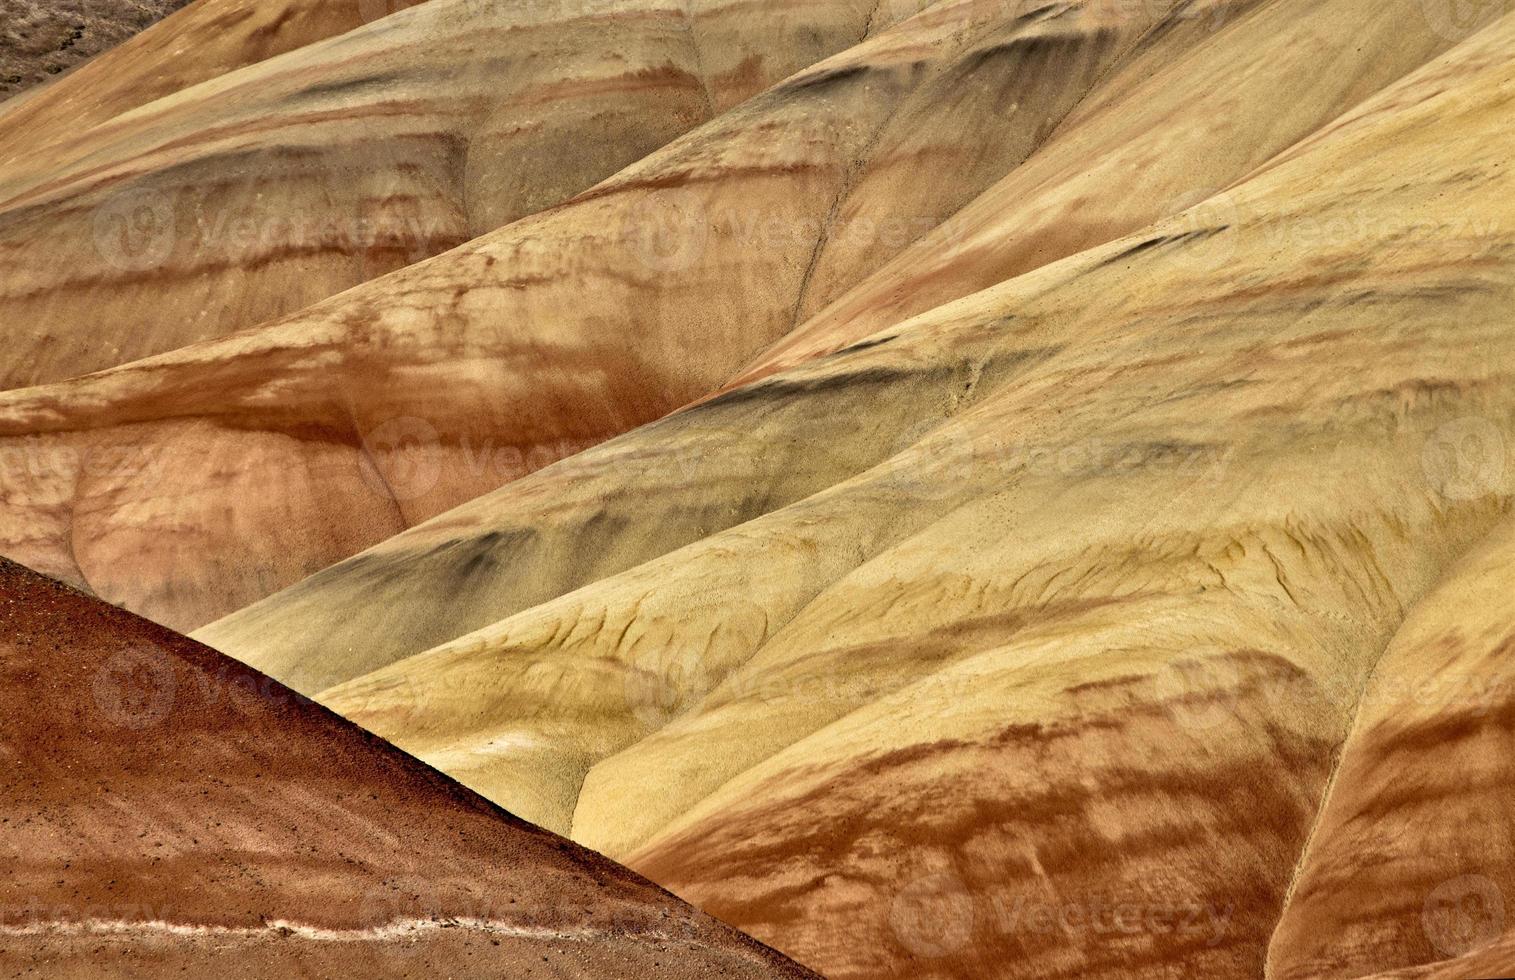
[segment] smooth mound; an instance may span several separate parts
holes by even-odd
[[[1454,975],[1503,969],[1515,892],[1508,579],[1515,508],[1515,14],[1452,0],[1210,0],[771,4],[660,0],[512,7],[436,0],[157,100],[9,166],[13,265],[0,286],[49,315],[16,319],[18,390],[0,393],[0,551],[221,648],[403,748],[526,820],[622,861],[712,914],[835,978]],[[242,250],[215,262],[171,249],[151,273],[95,283],[136,311],[100,327],[68,313],[70,264],[32,247],[43,227],[85,243],[80,208],[114,176],[216,189],[245,152],[279,158],[305,137],[313,184],[284,183],[287,209],[333,174],[386,180],[436,162],[444,193],[386,195],[430,216],[446,209],[467,243],[373,279],[338,253],[305,295],[268,290],[294,278]],[[260,792],[243,837],[294,827],[261,866],[292,867],[288,845],[353,807],[342,748],[297,736],[295,749],[343,799]],[[464,939],[495,922],[456,911],[476,879],[429,858],[387,873],[407,902],[432,901],[433,864]],[[294,898],[279,928],[314,951],[374,920]],[[214,282],[301,307],[211,312],[183,284]],[[377,872],[383,855],[346,844],[310,878]],[[266,928],[207,900],[228,943]],[[594,154],[559,166],[561,144],[605,129]],[[308,200],[346,212],[359,183]],[[238,112],[252,130],[223,136],[210,125]],[[88,697],[123,704],[110,674]],[[436,920],[404,911],[407,934]]]
[[[1425,976],[1508,976],[1515,959],[1515,896],[1515,838],[1508,810],[1515,793],[1515,596],[1510,589],[1510,569],[1515,566],[1515,523],[1506,523],[1468,556],[1411,613],[1378,662],[1357,703],[1354,722],[1270,951],[1268,976],[1284,980],[1353,975],[1446,962]]]
[[[137,976],[144,971],[237,977],[303,975],[455,975],[459,970],[524,977],[801,977],[809,973],[602,857],[523,822],[288,689],[192,641],[0,560],[0,865],[0,973],[24,976]]]
[[[369,213],[424,214],[439,247],[519,196],[546,207],[458,247],[254,328],[91,375],[0,395],[0,457],[12,459],[12,492],[0,501],[0,552],[179,630],[192,630],[539,467],[656,418],[729,383],[848,344],[931,303],[941,303],[1140,228],[1239,178],[1454,43],[1401,0],[1390,15],[1365,0],[1322,6],[1292,0],[1021,5],[994,0],[946,0],[902,21],[898,4],[862,12],[849,0],[780,8],[760,19],[743,3],[647,8],[647,17],[550,17],[435,0],[353,32],[152,105],[115,122],[129,148],[171,116],[208,172],[187,174],[187,150],[174,146],[156,179],[219,186],[245,150],[284,159],[288,134],[225,137],[211,124],[223,110],[311,137],[309,183],[283,181],[284,209]],[[58,233],[68,243],[14,248],[22,274],[0,277],[0,294],[11,288],[16,369],[39,381],[223,333],[430,251],[346,251],[323,240],[293,253],[259,235],[250,250],[187,249],[177,235],[151,274],[108,269],[84,291],[73,288],[73,263],[38,258],[92,250],[88,205],[105,204],[101,175],[83,166],[85,195],[60,199],[76,228],[40,204],[15,209],[16,245]],[[673,117],[704,81],[720,114],[554,208],[553,179],[577,188]],[[463,90],[481,81],[474,62],[564,50],[572,62],[527,65],[502,82],[527,103],[502,105],[483,123]],[[627,58],[589,43],[595,32],[650,45],[647,111],[630,111],[629,77],[606,70]],[[733,106],[736,95],[859,35],[862,40]],[[558,136],[592,133],[596,152],[556,167]],[[121,288],[109,328],[69,306],[103,302]],[[771,55],[818,31],[822,40],[776,61]],[[1330,86],[1308,73],[1322,59],[1336,66]],[[606,106],[625,114],[602,142]],[[262,192],[237,176],[233,202]],[[952,179],[918,180],[924,166]]]
[[[1352,743],[1333,784],[1333,761],[1359,715],[1359,691],[1395,661],[1381,658],[1427,596],[1508,518],[1513,503],[1515,231],[1507,117],[1515,98],[1515,18],[1506,18],[1350,109],[1200,207],[812,356],[477,499],[206,630],[208,638],[303,683],[368,667],[319,699],[521,813],[616,857],[832,977],[961,976],[1005,969],[1027,976],[1124,976],[1136,971],[1247,975],[1346,960],[1367,972],[1449,959],[1416,917],[1437,882],[1475,873],[1491,910],[1510,888],[1499,847],[1435,851],[1426,818],[1335,831],[1331,805],[1351,768]],[[1332,862],[1362,875],[1362,844],[1396,836],[1427,868],[1385,868],[1382,902],[1366,907]],[[1482,778],[1501,745],[1496,713],[1464,771]],[[1424,736],[1440,751],[1469,723],[1444,713]],[[1491,805],[1492,839],[1507,841],[1511,824]],[[1340,929],[1312,931],[1327,913]]]
[[[0,337],[9,355],[0,368],[0,389],[58,381],[216,337],[287,314],[558,203],[590,187],[723,110],[855,40],[865,24],[850,0],[797,4],[783,19],[729,0],[702,0],[688,11],[654,0],[573,4],[433,0],[328,38],[314,24],[300,49],[231,70],[165,97],[49,140],[46,124],[74,114],[72,103],[49,98],[47,113],[0,119],[0,157],[19,126],[42,122],[25,152],[0,165],[0,298],[7,311]],[[173,54],[154,31],[137,50],[107,57],[128,77]],[[178,22],[166,26],[186,45],[222,28],[203,24],[186,39]],[[264,11],[224,11],[231,28]],[[384,0],[343,0],[349,7],[389,9]],[[298,0],[277,0],[292,21],[299,15]]]

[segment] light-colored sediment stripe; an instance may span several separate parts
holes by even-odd
[[[202,925],[154,920],[109,920],[105,919],[57,920],[0,925],[0,937],[115,935],[178,937],[224,937],[291,936],[322,942],[386,941],[446,929],[468,929],[506,937],[550,941],[581,941],[610,938],[648,942],[678,942],[709,945],[692,935],[679,937],[663,932],[625,932],[591,928],[581,928],[569,930],[522,926],[501,921],[475,918],[401,919],[379,926],[349,929],[328,928],[282,920],[270,920],[259,926]]]

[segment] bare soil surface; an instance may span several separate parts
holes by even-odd
[[[190,0],[0,0],[0,101],[55,76],[124,41],[188,3]]]
[[[800,977],[808,972],[600,855],[519,820],[419,762],[278,684],[206,647],[0,560],[0,867],[0,976],[105,976],[188,971],[196,975],[454,975],[462,967],[482,975],[602,977]]]

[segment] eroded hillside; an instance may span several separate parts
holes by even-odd
[[[1444,976],[1509,972],[1515,825],[1506,813],[1510,630],[1502,572],[1515,531],[1515,176],[1515,12],[1422,0],[1204,0],[777,4],[435,0],[349,28],[335,21],[288,48],[185,73],[159,96],[109,108],[79,134],[53,129],[0,169],[0,288],[17,342],[0,408],[0,552],[245,660],[527,820],[620,862],[827,977]],[[174,204],[167,249],[128,275],[113,267],[96,228],[117,186],[316,219],[380,211],[446,225],[410,252],[304,246],[296,225],[221,249],[197,247]],[[133,42],[142,57],[218,1],[202,0]],[[0,147],[27,145],[7,116],[0,113]],[[9,111],[24,112],[89,68]]]
[[[0,969],[17,976],[86,977],[182,974],[251,977],[363,973],[371,976],[446,975],[487,958],[513,976],[711,978],[813,976],[605,859],[531,827],[267,678],[202,646],[0,559],[0,670],[5,698],[0,744],[9,764],[0,780],[0,852],[7,870],[0,888]]]

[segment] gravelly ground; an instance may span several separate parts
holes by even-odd
[[[0,101],[48,79],[116,45],[189,2],[185,0],[0,0]]]

